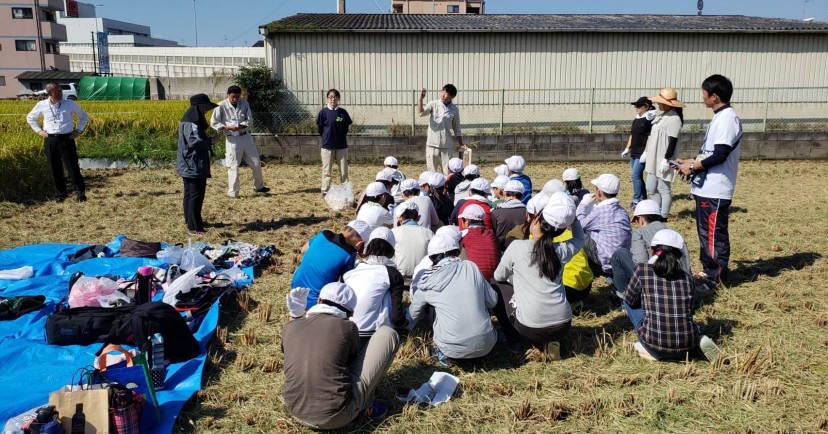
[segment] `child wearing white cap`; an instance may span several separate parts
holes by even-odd
[[[412,202],[401,203],[397,221],[398,225],[392,231],[397,242],[394,260],[397,268],[409,284],[414,273],[415,268],[420,261],[427,256],[427,249],[428,243],[433,236],[433,232],[428,228],[423,227],[418,225],[419,217],[419,208],[416,203]]]
[[[383,227],[372,230],[364,255],[354,269],[344,274],[342,281],[353,289],[357,297],[357,303],[351,320],[358,325],[361,339],[364,345],[379,327],[384,326],[399,328],[404,328],[407,323],[405,316],[405,308],[402,302],[404,287],[404,280],[392,259],[395,255],[396,240],[394,235],[390,229]]]
[[[416,204],[418,208],[420,217],[418,224],[433,231],[439,228],[442,224],[432,203],[430,197],[421,195],[421,187],[418,180],[410,179],[406,179],[401,184],[401,188],[403,195],[404,203],[408,203],[412,202]],[[399,218],[402,211],[402,203],[395,208],[395,219]]]
[[[285,378],[283,396],[287,409],[295,418],[312,427],[325,430],[343,428],[363,412],[374,418],[381,416],[388,408],[381,402],[372,400],[374,391],[390,366],[399,347],[399,336],[391,327],[379,326],[365,345],[361,347],[357,325],[348,319],[358,307],[359,299],[352,288],[343,283],[334,282],[324,286],[319,295],[319,301],[309,308],[304,317],[291,320],[283,326],[281,344],[284,355],[284,366]],[[288,305],[294,310],[293,304],[302,306],[308,288],[294,288],[288,296]]]
[[[461,224],[462,244],[466,252],[467,259],[477,265],[480,271],[487,280],[491,279],[498,264],[500,256],[497,238],[493,230],[484,225],[485,212],[483,208],[476,204],[465,206],[459,217]]]
[[[582,248],[584,236],[581,226],[575,219],[575,202],[567,195],[559,192],[552,195],[543,210],[531,223],[532,240],[515,240],[510,244],[494,274],[494,278],[498,283],[494,285],[499,297],[495,313],[507,339],[509,349],[514,352],[521,351],[520,342],[524,341],[543,350],[549,359],[560,359],[560,341],[570,329],[572,313],[562,281],[563,266]],[[554,243],[554,238],[561,235],[571,224],[573,236],[570,240]]]
[[[479,167],[473,164],[470,164],[463,169],[463,180],[457,184],[454,190],[454,202],[456,207],[458,201],[468,197],[470,185],[472,181],[480,177],[480,171]]]
[[[595,186],[595,193],[585,195],[577,209],[576,215],[581,224],[586,235],[584,244],[584,248],[595,276],[612,276],[611,256],[619,248],[629,249],[631,242],[631,226],[629,216],[616,197],[620,187],[620,180],[613,174],[603,174],[590,182]],[[598,205],[593,204],[597,199]]]
[[[503,161],[507,166],[510,180],[516,180],[520,182],[524,185],[524,193],[521,200],[524,205],[532,198],[532,182],[529,176],[523,173],[526,163],[523,157],[515,155]]]
[[[305,243],[301,250],[303,255],[301,261],[292,278],[291,288],[308,288],[310,291],[307,298],[307,308],[314,306],[323,286],[329,283],[339,281],[344,274],[354,268],[357,255],[361,253],[371,233],[372,229],[368,223],[360,220],[353,220],[337,234],[329,230],[324,230]]]
[[[500,204],[506,201],[505,193],[504,193],[503,189],[509,181],[509,177],[504,175],[499,175],[491,182],[490,186],[492,193],[488,198],[491,205],[492,209],[496,209]]]
[[[424,271],[433,265],[431,260],[426,254],[414,268],[410,285],[410,293],[413,295],[416,291],[418,282]],[[458,244],[460,246],[461,252],[459,257],[462,259],[466,259],[466,255],[461,242],[462,240],[462,234],[457,226],[453,225],[447,225],[438,229],[434,234],[434,236],[441,235],[447,235],[453,238]]]
[[[485,214],[484,219],[484,225],[489,228],[492,228],[491,217],[491,207],[487,197],[491,192],[490,186],[487,180],[483,178],[476,178],[469,184],[469,197],[461,199],[457,202],[450,218],[450,223],[455,224],[462,230],[465,228],[459,218],[459,216],[467,206],[477,205],[483,208]]]
[[[357,220],[361,220],[366,222],[374,229],[382,226],[390,228],[394,226],[394,219],[391,213],[385,207],[382,203],[388,201],[383,197],[388,194],[385,185],[380,182],[375,182],[368,185],[365,191],[363,202],[356,215]]]
[[[680,261],[685,244],[681,235],[671,229],[664,229],[654,234],[649,252],[652,256],[647,263],[637,265],[623,295],[623,306],[634,327],[638,340],[634,347],[641,357],[650,360],[686,360],[689,352],[698,348],[710,362],[716,359],[719,349],[711,339],[701,334],[699,326],[693,321],[692,314],[695,305],[694,294],[694,281],[691,275],[683,270]]]
[[[562,180],[566,189],[566,193],[572,196],[577,206],[578,206],[585,195],[589,193],[588,189],[584,188],[581,179],[581,174],[577,168],[572,167],[566,169],[562,174]]]
[[[418,290],[412,294],[412,302],[409,308],[410,317],[415,321],[432,321],[434,346],[432,351],[437,363],[447,367],[452,359],[472,359],[482,357],[489,353],[497,341],[497,336],[491,321],[488,309],[494,308],[497,302],[497,295],[474,263],[460,259],[460,246],[456,239],[446,234],[435,235],[429,244],[428,253],[433,265],[425,271],[418,281]]]
[[[452,211],[453,213],[454,207],[453,200],[449,197],[446,186],[446,177],[440,173],[436,172],[432,172],[429,177],[428,186],[429,184],[429,195],[433,206],[442,225],[443,224],[448,224]]]
[[[464,164],[461,158],[454,157],[449,160],[448,166],[449,172],[446,178],[446,188],[449,196],[454,202],[454,195],[455,189],[464,179],[463,172],[464,168]]]
[[[500,203],[498,207],[491,212],[492,222],[492,227],[498,240],[499,250],[505,251],[505,239],[508,233],[515,227],[524,223],[526,216],[526,205],[521,201],[524,193],[524,185],[520,182],[516,180],[509,180],[502,188],[504,193],[505,201]]]
[[[668,228],[663,222],[661,214],[661,208],[655,200],[645,199],[637,204],[633,213],[632,222],[638,227],[632,231],[631,246],[630,250],[621,248],[615,251],[611,258],[613,284],[617,297],[622,297],[636,264],[646,263],[650,256],[648,249],[651,245],[653,236],[658,232]],[[682,255],[680,260],[682,268],[686,273],[691,273],[689,255],[685,246],[682,251]]]

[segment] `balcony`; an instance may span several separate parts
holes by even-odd
[[[41,23],[43,39],[45,40],[62,41],[67,41],[67,33],[66,28],[64,25],[53,22],[43,21]]]
[[[42,8],[60,11],[64,11],[64,0],[38,0],[38,5]]]

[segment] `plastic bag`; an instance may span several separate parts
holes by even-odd
[[[234,281],[245,280],[249,278],[239,267],[235,266],[231,268],[220,272],[219,275],[225,275]]]
[[[199,249],[195,246],[190,246],[183,250],[180,266],[181,269],[189,271],[200,267],[204,274],[217,271],[208,258],[201,254]]]
[[[157,259],[168,264],[173,265],[173,264],[177,265],[181,263],[182,257],[184,250],[182,247],[177,246],[169,246],[160,251],[156,255]]]
[[[97,297],[113,294],[117,289],[117,282],[107,278],[98,278],[85,276],[81,276],[74,284],[71,288],[68,301],[70,307],[101,307]]]
[[[116,290],[112,294],[96,296],[101,307],[117,307],[132,303],[132,300],[128,296],[121,292]]]
[[[332,186],[325,196],[325,200],[332,210],[337,211],[341,211],[350,207],[352,208],[354,203],[354,191],[352,181],[347,181],[341,184]]]
[[[174,307],[177,301],[176,296],[179,292],[187,293],[202,280],[198,278],[197,275],[203,268],[203,266],[198,266],[177,278],[170,284],[168,289],[165,292],[163,298],[163,302]]]

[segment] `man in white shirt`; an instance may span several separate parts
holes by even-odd
[[[80,202],[87,201],[85,184],[79,166],[75,138],[82,133],[88,122],[88,116],[73,100],[63,99],[63,92],[58,83],[52,82],[46,84],[47,100],[39,101],[27,116],[27,122],[35,132],[44,138],[44,148],[50,175],[52,179],[55,192],[55,200],[62,203],[68,195],[63,170],[63,166],[67,169],[71,181],[75,188],[76,199]],[[78,116],[78,123],[75,127],[73,115]],[[42,116],[43,126],[39,126],[39,120]]]
[[[682,174],[691,177],[691,194],[695,197],[697,227],[700,243],[700,260],[705,270],[701,273],[697,273],[696,277],[711,281],[714,285],[720,285],[728,278],[730,249],[728,226],[729,211],[735,188],[740,152],[739,143],[742,136],[741,120],[730,105],[733,89],[732,81],[721,75],[712,75],[702,82],[702,95],[704,104],[715,112],[708,127],[704,142],[697,157],[693,159],[679,160]]]
[[[431,101],[424,106],[423,102],[426,90],[422,89],[416,106],[420,117],[429,116],[429,125],[427,133],[426,152],[426,163],[429,171],[441,171],[444,175],[448,175],[448,163],[453,152],[453,146],[451,140],[451,131],[460,147],[465,151],[466,147],[463,142],[460,121],[459,108],[451,102],[457,96],[457,88],[451,84],[446,84],[441,90],[439,100]]]
[[[242,160],[252,169],[254,183],[254,193],[267,193],[270,189],[264,186],[260,159],[258,151],[250,134],[249,128],[252,121],[252,114],[248,102],[241,99],[241,89],[238,85],[228,87],[227,98],[219,103],[217,108],[213,111],[211,119],[211,126],[218,131],[224,132],[226,140],[225,164],[228,170],[228,197],[239,198],[239,186],[238,169]]]

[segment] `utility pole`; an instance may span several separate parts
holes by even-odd
[[[198,46],[198,30],[197,17],[196,0],[193,0],[194,23],[195,35],[195,46]]]
[[[95,32],[91,32],[92,46],[92,56],[93,70],[96,76],[98,73],[97,62],[96,45],[97,43],[96,38],[96,34]]]
[[[41,11],[39,5],[39,0],[33,0],[34,4],[34,16],[36,24],[37,36],[37,49],[39,56],[41,67],[41,71],[45,71],[45,44],[43,40],[43,36],[41,18]]]

